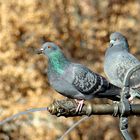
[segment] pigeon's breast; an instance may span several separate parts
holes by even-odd
[[[59,74],[55,73],[53,70],[49,69],[47,74],[49,83],[54,89],[55,87],[56,80],[57,82],[60,78]]]
[[[123,85],[123,83],[124,77],[128,70],[138,64],[139,64],[139,61],[133,56],[126,51],[119,51],[121,52],[117,52],[109,55],[105,58],[104,70],[107,76],[111,83],[119,87],[122,87]]]
[[[118,78],[117,69],[119,66],[120,65],[119,62],[121,58],[121,55],[116,53],[117,54],[112,54],[108,55],[105,57],[104,68],[105,73],[110,82],[115,85],[119,87],[123,86],[122,85],[122,83]]]

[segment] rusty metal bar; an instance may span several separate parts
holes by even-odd
[[[84,104],[83,108],[82,108],[81,112],[76,112],[76,109],[77,105],[75,101],[73,100],[58,100],[54,101],[48,108],[48,111],[53,115],[55,115],[59,117],[60,116],[70,117],[86,115],[90,116],[91,115],[110,115],[117,116],[121,115],[121,111],[122,109],[120,103],[116,103],[109,105],[111,104],[94,104],[88,103]],[[130,104],[130,113],[126,116],[139,115],[140,115],[140,105],[138,104]]]

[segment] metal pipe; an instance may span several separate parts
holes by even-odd
[[[107,115],[120,116],[121,114],[122,109],[120,103],[115,103],[111,105],[109,104],[100,104],[100,105],[88,103],[85,104],[80,112],[76,112],[76,109],[77,105],[74,100],[56,100],[58,101],[54,101],[48,108],[48,111],[53,115],[55,115],[59,117],[60,116],[70,117],[86,115],[90,116],[91,115]],[[140,115],[140,104],[130,104],[130,113],[126,115],[129,116],[136,115]]]
[[[130,115],[140,115],[140,104],[132,104],[131,106]]]

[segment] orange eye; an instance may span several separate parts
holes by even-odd
[[[51,48],[51,46],[48,46],[48,48]]]

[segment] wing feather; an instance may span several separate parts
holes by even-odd
[[[76,65],[75,64],[74,71],[73,81],[72,83],[75,88],[79,91],[84,94],[91,94],[91,93],[93,94],[104,91],[104,90],[108,88],[109,84],[107,80],[103,77],[93,72],[87,68],[82,65],[78,65],[80,64]]]

